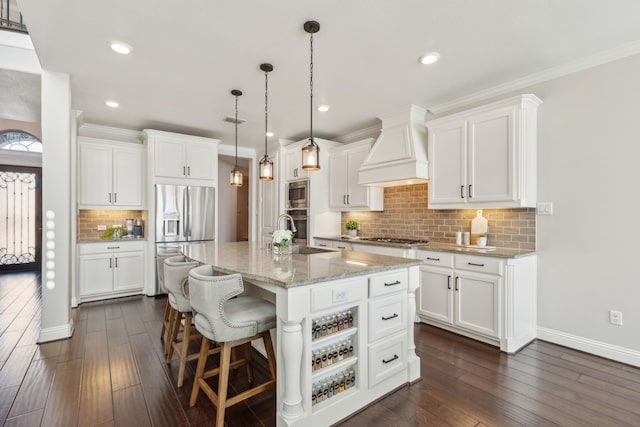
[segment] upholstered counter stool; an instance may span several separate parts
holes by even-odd
[[[164,248],[158,248],[156,256],[157,278],[160,290],[164,293],[167,293],[164,283],[164,260],[170,257],[176,256],[181,254],[181,247],[166,247]],[[169,323],[172,311],[172,308],[169,302],[169,298],[167,298],[163,317],[161,333],[161,340],[166,344],[169,337]],[[166,345],[165,347],[165,358],[166,356]]]
[[[164,281],[168,296],[169,303],[172,309],[169,321],[169,337],[166,341],[165,346],[166,362],[171,363],[174,350],[179,359],[179,368],[177,386],[182,386],[186,364],[187,360],[194,360],[198,358],[198,353],[189,354],[189,343],[200,338],[200,334],[193,333],[192,324],[192,308],[189,300],[188,279],[189,271],[198,266],[198,262],[188,260],[182,255],[165,258],[164,263]]]
[[[262,299],[242,295],[244,287],[241,275],[237,274],[216,276],[211,265],[204,265],[189,271],[190,302],[195,312],[194,325],[203,337],[189,406],[194,406],[201,388],[217,409],[216,420],[216,427],[223,427],[226,408],[267,390],[276,384],[276,368],[275,357],[269,330],[276,326],[276,306]],[[229,370],[246,365],[249,383],[254,382],[251,367],[251,340],[263,339],[271,378],[264,383],[251,388],[231,397],[227,397]],[[217,342],[220,355],[220,367],[204,371],[210,349],[211,340]],[[245,345],[244,358],[231,362],[231,350],[240,345]],[[217,394],[208,384],[206,379],[218,375],[218,390]]]

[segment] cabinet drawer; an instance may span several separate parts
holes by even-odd
[[[448,253],[444,252],[434,252],[418,250],[417,254],[417,258],[422,260],[424,264],[449,268],[453,268],[453,254]]]
[[[455,269],[474,271],[499,275],[503,275],[502,267],[503,261],[498,258],[461,255],[456,255],[455,260]]]
[[[106,253],[124,251],[141,251],[145,249],[147,242],[138,240],[139,241],[127,241],[118,240],[114,241],[110,241],[91,243],[84,243],[78,244],[78,254],[85,254]]]
[[[369,278],[369,296],[374,297],[408,289],[408,274],[407,270],[400,270],[374,276]]]
[[[311,290],[311,311],[315,312],[339,305],[346,304],[359,301],[365,298],[365,293],[366,285],[365,279],[353,279],[335,285],[318,287]]]
[[[406,305],[407,299],[406,294],[402,293],[388,297],[375,299],[369,302],[369,343],[384,337],[391,335],[397,332],[401,332],[406,326]]]
[[[390,338],[369,346],[368,352],[369,370],[369,387],[372,387],[385,379],[403,371],[406,367],[407,335],[404,332]]]

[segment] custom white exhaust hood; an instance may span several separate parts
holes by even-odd
[[[416,105],[411,105],[410,109],[402,112],[392,113],[377,116],[382,122],[381,133],[362,164],[358,174],[359,184],[372,186],[387,187],[414,184],[428,182],[427,135],[425,124],[425,118],[426,110]]]

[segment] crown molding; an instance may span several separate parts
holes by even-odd
[[[81,136],[85,136],[106,139],[111,139],[119,141],[140,143],[141,141],[142,132],[125,129],[92,124],[86,123],[82,123],[79,127],[78,134]]]
[[[335,138],[334,141],[345,143],[349,143],[359,141],[368,138],[372,138],[376,139],[379,135],[381,130],[381,125],[372,125],[368,127],[352,132],[346,134]]]
[[[617,47],[606,51],[601,52],[529,75],[519,79],[514,80],[446,102],[434,105],[427,110],[434,114],[439,114],[509,93],[540,83],[551,80],[624,58],[638,54],[640,54],[640,39]]]

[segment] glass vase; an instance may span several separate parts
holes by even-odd
[[[278,255],[287,254],[291,254],[292,252],[292,241],[290,240],[286,240],[288,241],[283,241],[279,243],[273,243],[273,254]]]

